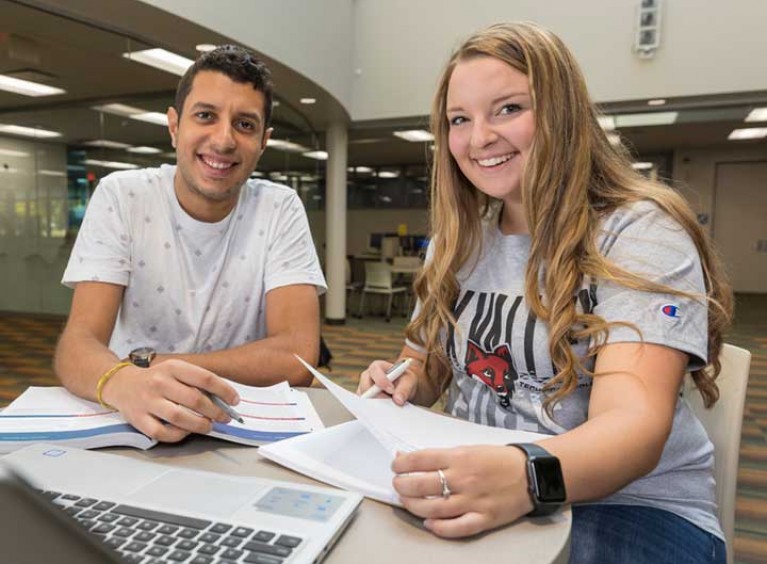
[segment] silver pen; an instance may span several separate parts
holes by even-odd
[[[386,372],[387,379],[391,382],[393,382],[406,372],[412,361],[412,358],[404,358],[392,365]],[[382,391],[381,388],[374,384],[359,397],[364,398],[372,398]]]
[[[205,390],[201,390],[215,405],[224,411],[228,415],[233,419],[239,422],[239,423],[244,424],[244,420],[240,414],[233,408],[218,396],[212,393]]]

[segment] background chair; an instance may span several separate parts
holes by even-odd
[[[393,296],[398,293],[404,293],[407,289],[403,286],[394,286],[392,282],[392,277],[391,266],[385,262],[380,262],[370,261],[365,263],[365,283],[361,293],[358,317],[362,317],[364,308],[365,295],[369,293],[388,295],[388,301],[386,317],[386,322],[390,321]]]
[[[741,434],[744,406],[750,367],[751,353],[745,349],[725,344],[722,351],[721,360],[722,365],[720,374],[716,380],[720,393],[719,401],[710,409],[705,408],[701,397],[690,378],[685,378],[684,395],[688,403],[706,430],[715,450],[715,471],[717,502],[720,521],[727,541],[727,562],[731,564],[734,560],[733,546],[736,491]]]

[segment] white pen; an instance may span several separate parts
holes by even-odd
[[[392,365],[385,373],[390,382],[393,382],[401,376],[405,372],[412,362],[412,358],[405,358]],[[364,392],[361,396],[363,398],[370,398],[375,396],[382,391],[375,383],[374,385]]]

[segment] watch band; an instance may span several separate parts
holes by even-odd
[[[552,457],[553,455],[543,448],[536,444],[532,443],[513,443],[508,446],[513,446],[518,448],[522,450],[530,457]]]

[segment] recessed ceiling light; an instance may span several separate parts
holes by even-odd
[[[598,122],[602,129],[606,131],[611,131],[615,129],[615,120],[614,116],[606,115],[602,115],[597,117]]]
[[[0,148],[0,156],[15,157],[20,158],[31,157],[30,153],[25,152],[16,150]]]
[[[350,167],[348,170],[349,172],[353,172],[365,174],[373,173],[373,169],[369,167],[365,166],[358,166],[356,167]]]
[[[302,145],[284,140],[276,139],[269,139],[267,142],[267,146],[280,150],[290,152],[302,153],[307,152],[309,148]]]
[[[635,162],[630,166],[636,170],[648,170],[654,168],[655,165],[651,162]]]
[[[55,95],[66,93],[64,89],[49,86],[0,74],[0,90],[6,91],[27,96],[36,97]]]
[[[741,129],[736,129],[731,132],[728,137],[729,140],[741,140],[758,139],[767,137],[767,128],[743,128]]]
[[[160,149],[154,147],[146,146],[137,146],[131,147],[126,149],[127,152],[138,154],[158,154],[162,152]]]
[[[328,159],[328,152],[319,150],[317,151],[313,151],[302,153],[302,156],[313,159],[318,160],[323,160],[323,161]]]
[[[43,129],[7,124],[9,125],[0,125],[0,132],[15,135],[36,138],[50,138],[61,137],[61,133],[55,131],[51,131]]]
[[[199,52],[204,53],[209,52],[217,48],[217,46],[213,44],[207,43],[200,43],[202,44],[197,44],[195,48]]]
[[[136,169],[140,167],[134,164],[116,161],[107,161],[92,159],[87,159],[82,162],[85,164],[93,166],[99,166],[105,168],[109,168],[123,170]]]
[[[767,107],[760,108],[756,108],[752,110],[745,119],[746,122],[752,122],[767,121]]]
[[[616,122],[616,127],[620,128],[627,127],[636,127],[647,126],[666,125],[675,123],[678,116],[678,112],[646,112],[648,113],[624,114],[615,116]]]
[[[652,99],[648,100],[647,105],[652,106],[661,106],[666,104],[668,100],[660,98],[659,98],[657,99]]]
[[[145,50],[122,53],[124,58],[144,64],[176,75],[182,76],[193,63],[192,60],[161,48],[154,48]]]
[[[136,114],[129,116],[132,119],[154,124],[162,126],[167,126],[168,122],[167,115],[163,113],[159,112],[143,112],[145,113]]]
[[[309,97],[305,97],[300,99],[300,103],[308,105],[315,104],[317,99]]]
[[[429,142],[434,140],[434,136],[431,132],[423,130],[408,130],[404,131],[396,131],[392,134],[402,139],[412,142]]]
[[[132,146],[125,143],[114,141],[102,139],[98,139],[81,143],[85,146],[104,148],[119,149],[126,149]]]
[[[398,178],[400,175],[398,171],[381,171],[377,174],[379,178]]]

